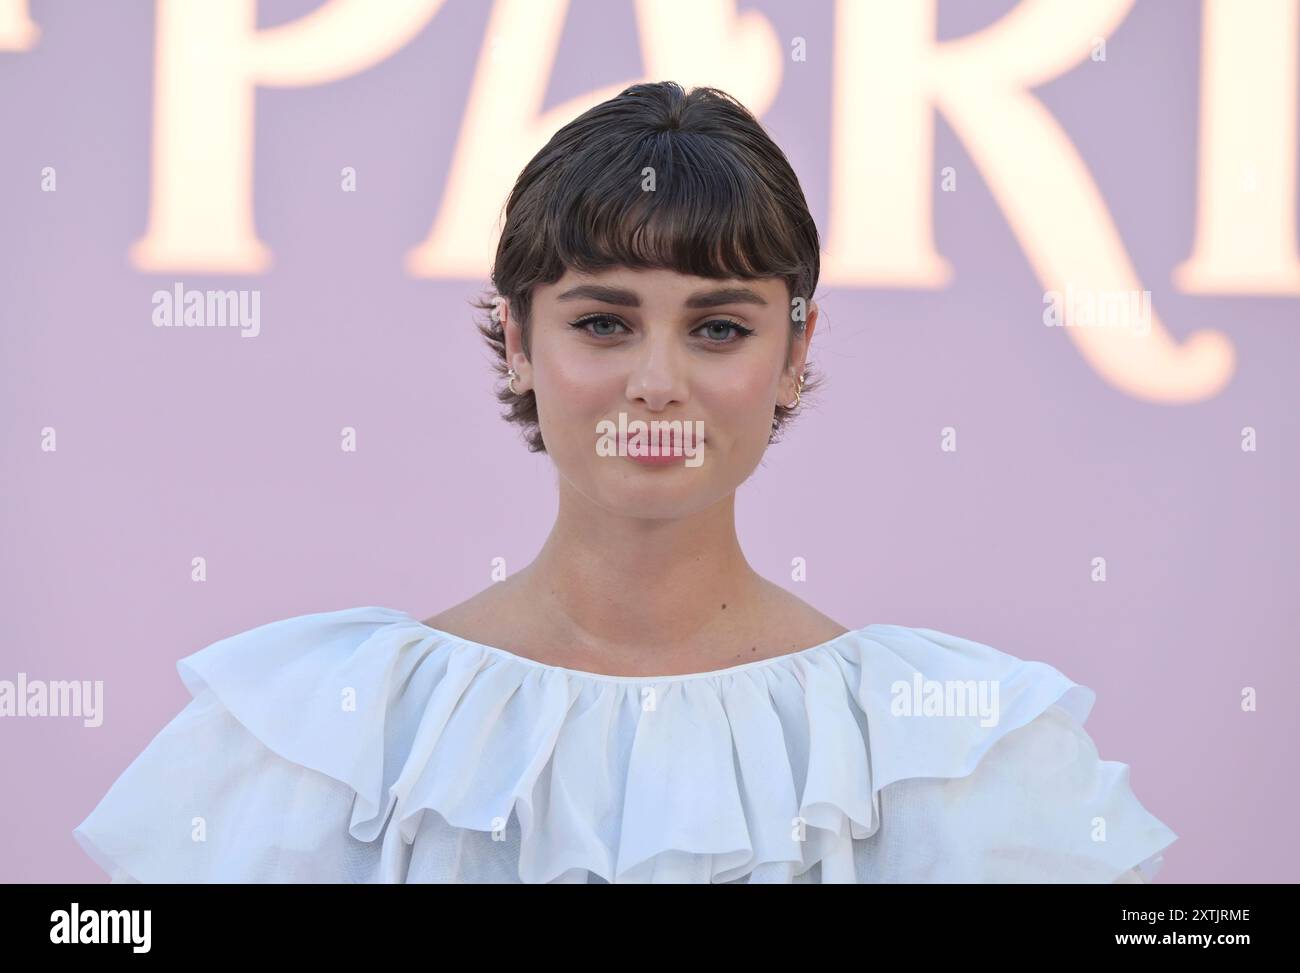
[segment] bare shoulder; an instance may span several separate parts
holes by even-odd
[[[421,622],[426,626],[471,640],[489,644],[500,644],[502,640],[509,642],[513,637],[513,629],[517,627],[521,606],[509,581],[495,583],[469,598]]]
[[[769,634],[766,641],[776,641],[786,646],[785,651],[791,651],[820,644],[838,637],[848,632],[848,628],[815,608],[783,587],[764,580],[765,592],[765,606],[761,615],[765,629]]]

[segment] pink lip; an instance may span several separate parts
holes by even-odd
[[[657,456],[634,456],[628,455],[627,458],[641,465],[648,466],[659,466],[682,465],[687,457],[684,455],[676,455],[668,454]]]
[[[620,453],[636,463],[647,466],[663,466],[681,464],[688,458],[679,436],[669,430],[664,432],[658,442],[660,455],[632,455],[629,449],[628,440],[624,439],[619,441]],[[695,440],[693,448],[697,455],[700,445],[704,440],[703,436]]]

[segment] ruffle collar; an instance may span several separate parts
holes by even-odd
[[[354,793],[348,832],[363,842],[381,839],[389,880],[401,881],[401,846],[415,840],[422,815],[433,811],[455,827],[498,832],[514,813],[520,826],[519,876],[524,883],[571,881],[589,872],[611,882],[698,881],[702,855],[711,882],[727,882],[755,872],[791,877],[820,863],[822,882],[853,881],[851,840],[869,837],[880,828],[880,792],[892,783],[913,777],[964,778],[999,740],[1058,704],[1082,724],[1093,706],[1094,694],[1045,663],[1019,659],[982,644],[924,628],[875,623],[802,651],[705,673],[663,676],[610,676],[551,666],[428,627],[404,611],[368,606],[280,620],[222,640],[176,663],[191,694],[210,690],[240,723],[277,755],[345,783]],[[899,718],[899,687],[968,682],[998,686],[996,722],[975,714],[934,719]]]

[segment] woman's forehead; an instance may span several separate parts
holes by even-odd
[[[786,281],[780,277],[753,278],[733,277],[708,277],[683,273],[670,269],[617,266],[596,271],[585,271],[568,268],[558,281],[539,287],[539,292],[552,300],[585,299],[605,300],[609,303],[627,303],[635,306],[649,298],[676,298],[685,303],[695,300],[706,306],[709,299],[716,303],[784,304]]]

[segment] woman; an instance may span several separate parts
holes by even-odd
[[[499,394],[533,451],[546,451],[558,469],[559,515],[532,565],[424,622],[402,611],[369,606],[286,619],[222,640],[177,663],[193,700],[132,764],[74,834],[116,881],[491,882],[1116,882],[1148,879],[1175,838],[1129,791],[1127,765],[1101,760],[1083,726],[1094,695],[1049,666],[933,630],[880,623],[852,631],[753,572],[735,535],[734,494],[817,383],[806,360],[818,317],[819,236],[794,172],[757,121],[725,93],[664,83],[636,85],[565,125],[523,170],[509,200],[482,331],[507,382]]]

